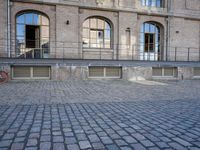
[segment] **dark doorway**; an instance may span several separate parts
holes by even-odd
[[[26,32],[25,30],[26,34],[26,48],[39,48],[40,46],[40,28],[39,26],[31,25],[26,25],[26,30],[25,28]]]

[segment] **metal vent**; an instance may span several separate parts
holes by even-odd
[[[17,67],[13,67],[13,77],[16,78],[30,78],[31,76],[30,67],[23,67],[19,66]]]
[[[50,73],[50,71],[49,67],[33,67],[33,77],[40,77],[38,78],[43,77],[44,77],[48,78]]]
[[[121,78],[122,68],[120,67],[100,67],[97,66],[93,67],[89,67],[89,77],[94,78]]]
[[[16,66],[12,67],[12,79],[50,79],[50,67],[46,66],[36,67],[37,66],[32,67],[34,66]]]
[[[104,67],[89,67],[89,76],[92,77],[104,77]]]
[[[107,67],[106,70],[106,77],[120,77],[121,75],[121,69],[118,67]]]
[[[199,76],[200,78],[200,67],[195,67],[193,70],[193,75],[195,76]]]
[[[163,77],[177,77],[178,73],[178,69],[175,67],[159,67],[161,68],[157,67],[153,67],[155,68],[152,68],[152,76]]]
[[[162,76],[162,68],[153,68],[152,71],[152,75],[155,76]]]

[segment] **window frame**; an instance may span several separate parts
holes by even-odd
[[[159,0],[161,2],[159,3],[158,4],[158,0],[145,0],[141,0],[141,5],[143,6],[150,7],[163,8],[164,8],[164,0]],[[155,6],[153,6],[153,1],[155,1]]]
[[[155,51],[156,44],[155,39],[156,36],[155,33],[144,33],[144,52],[147,53],[154,53]],[[153,35],[153,43],[150,43],[150,35]],[[146,43],[146,39],[146,35],[148,35],[148,42]],[[150,49],[150,45],[153,44],[153,50]],[[146,50],[146,44],[147,44],[147,48],[148,47]]]
[[[83,22],[83,26],[82,31],[87,30],[88,30],[88,37],[85,36],[83,31],[82,39],[83,47],[83,48],[88,49],[112,49],[113,35],[113,30],[112,32],[113,28],[111,23],[108,19],[101,17],[90,17],[88,18]],[[101,47],[101,44],[97,42],[98,38],[97,36],[96,40],[96,43],[93,44],[97,46],[92,46],[93,43],[90,41],[94,39],[92,38],[91,37],[91,31],[97,31],[95,32],[102,31],[103,33],[103,40],[102,38],[103,43]],[[94,19],[96,20],[96,27],[91,27],[91,20]],[[99,27],[98,23],[99,21],[103,21],[103,29]],[[106,38],[105,36],[107,31],[109,31],[109,38]],[[85,26],[84,25],[84,24],[87,20],[88,22],[89,23],[87,27]],[[107,44],[106,43],[106,39],[109,39],[109,45]],[[105,24],[108,24],[109,25],[109,29],[106,28]],[[89,42],[85,42],[84,39],[87,39],[88,41]],[[100,44],[100,47],[96,45]]]
[[[39,11],[35,10],[25,10],[27,11],[22,11],[17,13],[15,17],[15,48],[16,56],[19,57],[26,57],[26,56],[25,52],[29,49],[42,49],[41,53],[43,53],[41,56],[41,58],[43,58],[49,57],[50,53],[50,21],[49,17],[45,14]],[[26,27],[27,25],[34,26],[39,26],[40,33],[39,38],[39,46],[34,48],[28,48],[26,42]],[[48,36],[46,35],[42,35],[42,29],[45,28],[48,30]],[[23,27],[23,35],[18,34],[18,28],[20,25],[22,29]],[[31,23],[27,21],[27,16],[31,14],[31,18],[29,18],[29,21],[31,21]],[[34,19],[37,18],[39,22],[38,22]],[[45,57],[44,55],[45,54],[49,55]],[[33,58],[34,56],[34,54],[30,54],[32,55]],[[20,19],[22,20],[17,20]],[[43,22],[45,21],[45,23]],[[44,21],[43,20],[44,18]],[[20,46],[21,45],[23,46]]]

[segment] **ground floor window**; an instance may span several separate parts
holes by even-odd
[[[140,39],[140,59],[143,60],[149,60],[156,61],[161,59],[161,30],[160,26],[156,23],[152,22],[146,22],[141,26]]]
[[[152,70],[152,76],[155,77],[177,77],[178,75],[178,69],[175,67],[153,67]]]
[[[110,67],[96,66],[93,66],[89,67],[89,77],[92,78],[121,78],[122,74],[121,76],[122,72],[122,68],[120,67]]]
[[[16,53],[17,57],[28,58],[48,58],[49,56],[49,19],[44,15],[40,13],[30,11],[32,12],[24,12],[17,15],[16,20]]]

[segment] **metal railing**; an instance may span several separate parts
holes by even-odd
[[[145,45],[141,44],[130,45],[122,44],[115,44],[103,45],[100,43],[90,43],[86,45],[81,42],[57,41],[51,41],[35,48],[26,48],[26,45],[21,43],[21,44],[16,45],[16,43],[13,39],[11,42],[12,43],[10,46],[11,48],[8,53],[6,42],[6,40],[0,40],[0,58],[8,58],[31,59],[84,59],[107,60],[126,60],[149,61],[193,61],[200,62],[200,49],[191,47],[160,46],[154,49],[154,51],[144,51]],[[111,48],[105,48],[109,46]],[[10,56],[7,54],[10,53]],[[97,45],[96,47],[93,45]]]

